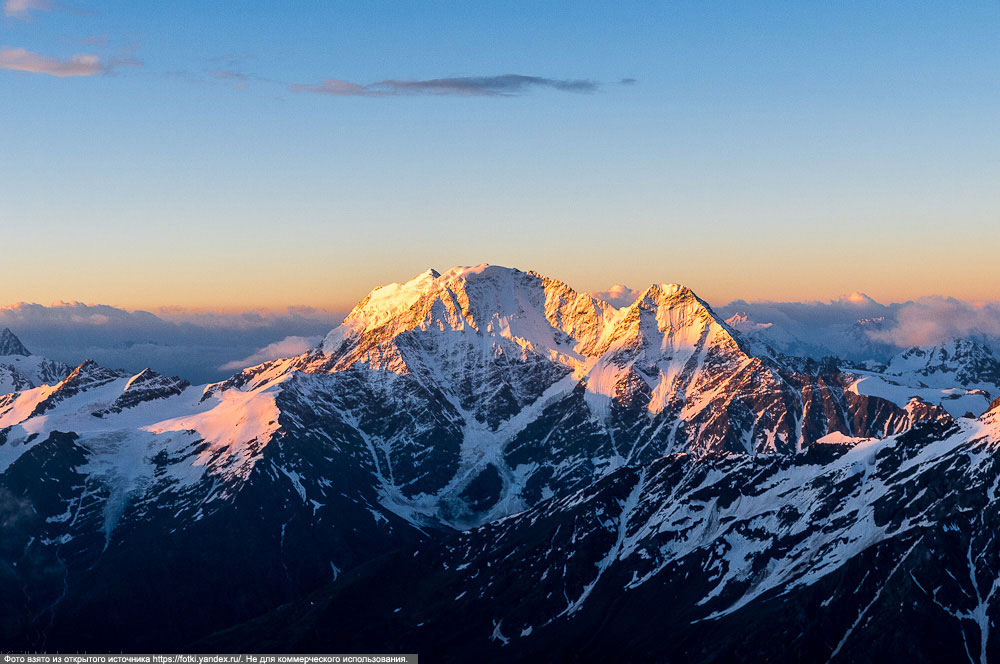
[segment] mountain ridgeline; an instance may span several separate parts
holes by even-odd
[[[978,662],[1000,654],[993,628],[1000,556],[996,542],[998,466],[1000,366],[988,346],[971,339],[905,352],[879,368],[790,357],[743,336],[686,287],[658,283],[620,307],[533,272],[486,265],[433,272],[374,290],[315,350],[248,368],[220,383],[200,387],[147,370],[134,375],[85,362],[74,369],[49,363],[45,375],[22,368],[31,356],[9,331],[0,338],[0,489],[0,642],[14,649],[86,650],[229,649],[268,651],[414,650],[443,661],[542,658],[577,662],[612,654],[654,661],[852,660],[905,652],[921,662],[954,652]]]

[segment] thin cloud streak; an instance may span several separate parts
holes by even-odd
[[[59,2],[55,2],[48,0],[5,0],[3,7],[4,16],[27,21],[31,21],[31,12],[45,12],[58,11],[71,13],[80,16],[94,16],[96,12],[89,10],[82,9]]]
[[[77,54],[67,60],[63,60],[35,53],[22,48],[0,47],[0,69],[22,71],[32,73],[45,74],[62,78],[67,77],[90,76],[105,73],[108,69],[108,65],[102,62],[99,56],[91,54]]]
[[[455,77],[421,80],[407,80],[389,79],[368,84],[360,84],[338,79],[326,79],[320,85],[294,84],[289,86],[290,91],[343,96],[358,96],[377,97],[415,95],[461,96],[518,96],[534,89],[547,88],[565,92],[584,93],[594,93],[601,87],[597,82],[586,79],[557,79],[511,74],[497,76],[477,77]]]
[[[231,69],[225,69],[212,72],[212,77],[220,81],[231,83],[234,88],[238,90],[243,90],[247,88],[251,81],[264,82],[273,82],[265,78],[253,74],[249,74],[239,71]]]
[[[8,17],[23,19],[29,19],[31,11],[51,11],[55,6],[46,0],[6,0],[4,3],[4,15]]]
[[[25,49],[4,46],[0,48],[0,69],[55,76],[60,78],[73,77],[84,77],[110,73],[115,67],[134,66],[141,66],[142,61],[129,57],[105,61],[100,56],[93,54],[77,54],[65,60],[39,54]]]
[[[214,72],[215,78],[226,80],[246,80],[251,77],[247,74],[232,70],[220,70]]]
[[[106,35],[92,35],[87,37],[81,38],[76,40],[78,44],[103,48],[107,47],[110,38]]]

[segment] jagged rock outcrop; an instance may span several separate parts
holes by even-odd
[[[32,354],[13,333],[9,328],[4,328],[0,333],[0,396],[13,392],[39,386],[44,384],[58,382],[70,372],[70,367]]]

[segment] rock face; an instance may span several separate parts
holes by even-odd
[[[8,327],[0,331],[0,395],[45,384],[59,381],[69,373],[70,367],[63,364],[32,355]]]
[[[4,328],[0,333],[0,356],[22,356],[26,357],[31,355],[31,354],[9,328]]]
[[[677,285],[655,284],[621,308],[541,275],[489,265],[427,273],[373,291],[319,347],[302,355],[251,367],[218,384],[197,387],[147,370],[133,376],[86,362],[43,384],[27,384],[0,398],[0,499],[9,528],[0,551],[0,598],[1,640],[28,649],[172,649],[231,627],[249,644],[327,649],[335,643],[386,651],[365,623],[397,625],[399,644],[424,643],[443,658],[461,659],[462,647],[525,658],[559,646],[607,652],[631,622],[641,623],[624,642],[634,654],[709,661],[761,628],[755,616],[797,610],[802,643],[782,651],[782,632],[772,639],[776,655],[830,656],[833,648],[806,618],[829,605],[836,631],[866,605],[848,592],[820,608],[832,579],[871,589],[900,579],[886,575],[920,529],[970,526],[973,486],[993,487],[994,410],[974,420],[943,406],[943,389],[988,402],[968,385],[916,385],[902,374],[855,371],[755,350],[691,290]],[[363,597],[354,616],[338,612],[342,597]],[[432,643],[422,635],[440,634],[450,619],[452,637]],[[324,587],[319,609],[302,598]],[[980,611],[954,599],[950,612]],[[671,625],[670,645],[651,645]],[[729,640],[717,638],[716,625],[729,626]],[[984,575],[977,590],[989,595]],[[412,604],[399,593],[412,588]]]
[[[956,652],[973,661],[992,661],[1000,651],[994,624],[1000,612],[1000,554],[994,537],[999,517],[995,491],[1000,475],[996,424],[983,421],[926,425],[890,439],[814,445],[806,453],[791,455],[668,455],[640,468],[621,468],[582,491],[550,499],[528,511],[470,531],[357,571],[339,585],[203,641],[199,646],[226,650],[250,639],[299,651],[314,650],[329,642],[329,628],[338,625],[345,649],[412,649],[440,661],[465,661],[471,651],[485,661],[619,660],[707,662],[802,661],[950,660]],[[396,589],[387,595],[373,596],[372,587]]]

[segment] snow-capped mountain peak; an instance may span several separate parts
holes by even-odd
[[[639,312],[653,312],[658,331],[677,330],[712,319],[724,327],[707,305],[688,288],[677,284],[654,284],[628,305],[618,308],[594,296],[576,291],[564,283],[537,273],[485,264],[472,267],[455,267],[443,273],[429,270],[402,284],[392,284],[375,289],[349,315],[342,324],[328,335],[320,347],[323,352],[337,358],[337,367],[342,368],[357,361],[374,362],[387,366],[400,359],[395,354],[372,356],[371,351],[409,333],[432,335],[461,332],[514,342],[523,352],[546,356],[560,356],[572,366],[584,357],[606,352],[612,339],[621,337],[620,326],[639,316]]]
[[[71,368],[59,362],[55,362],[32,354],[13,333],[8,327],[0,331],[0,395],[57,382],[65,377]]]
[[[876,300],[875,300],[865,293],[857,291],[841,296],[837,301],[839,302],[857,305],[877,304]]]
[[[326,337],[320,349],[335,359],[335,368],[344,368],[358,362],[404,371],[408,369],[405,346],[416,352],[410,342],[417,336],[424,339],[464,338],[471,343],[472,336],[497,341],[509,352],[543,355],[572,352],[575,344],[592,345],[602,329],[604,316],[615,311],[613,307],[590,296],[578,293],[563,283],[532,272],[485,264],[472,267],[455,267],[443,273],[429,270],[402,284],[392,284],[378,288],[353,309],[343,323]],[[491,346],[480,341],[478,345],[487,353],[492,353]]]
[[[26,357],[32,355],[29,351],[13,333],[9,328],[4,328],[0,333],[0,356],[22,356]]]

